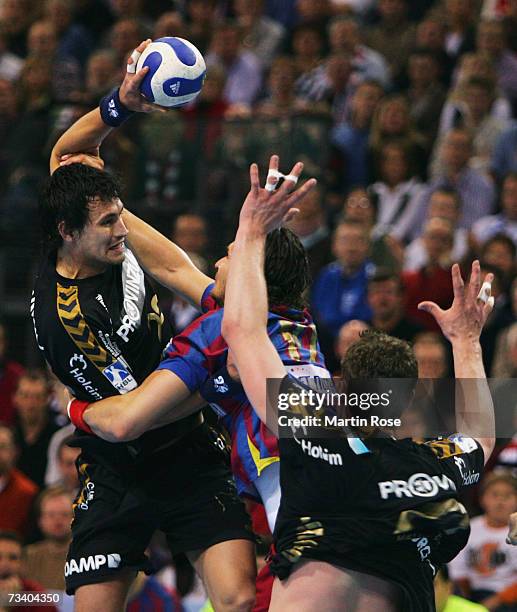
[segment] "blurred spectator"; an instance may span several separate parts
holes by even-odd
[[[459,84],[456,91],[451,96],[455,101],[450,103],[450,108],[443,111],[449,114],[443,117],[440,126],[440,133],[446,132],[453,127],[465,127],[471,132],[473,139],[473,154],[469,162],[471,167],[487,172],[489,168],[491,156],[497,140],[500,135],[508,126],[507,120],[493,115],[491,111],[495,102],[495,82],[487,78],[472,76],[465,82]],[[440,145],[438,141],[435,149],[439,149]]]
[[[43,490],[37,501],[37,517],[38,525],[43,536],[43,540],[25,547],[24,555],[23,575],[40,583],[44,588],[61,591],[65,591],[64,568],[71,536],[71,523],[73,516],[71,498],[69,492],[58,487]]]
[[[317,186],[298,204],[299,212],[289,223],[288,226],[299,238],[307,253],[310,269],[312,279],[315,279],[322,267],[330,263],[333,259],[331,247],[331,241],[330,232],[326,222],[324,208],[323,208],[321,187]]]
[[[178,593],[162,585],[156,577],[152,576],[146,576],[143,572],[139,572],[131,587],[128,597],[126,612],[146,612],[151,610],[154,612],[183,612],[185,609],[181,603],[181,599]]]
[[[133,18],[127,18],[123,17],[114,23],[111,29],[109,39],[109,48],[114,52],[117,66],[121,81],[126,71],[127,60],[134,49],[139,45],[142,40],[146,38],[144,29],[139,21]]]
[[[118,69],[115,56],[111,50],[100,50],[91,54],[88,60],[86,68],[85,84],[85,88],[82,100],[87,104],[94,105],[119,82],[119,78]]]
[[[506,96],[511,102],[514,108],[517,103],[517,57],[508,49],[507,45],[505,29],[503,23],[499,21],[492,20],[490,21],[481,21],[478,26],[477,37],[477,50],[487,54],[492,60],[497,76],[499,86]]]
[[[251,51],[243,50],[240,30],[236,24],[228,22],[215,27],[210,51],[206,58],[207,66],[219,65],[226,71],[227,78],[224,90],[224,98],[230,104],[241,104],[249,106],[254,103],[259,93],[262,82],[262,67],[257,57]]]
[[[82,78],[81,67],[77,59],[72,56],[58,53],[58,41],[56,28],[52,22],[40,20],[33,23],[29,30],[28,37],[28,45],[29,57],[45,58],[52,66],[52,97],[57,102],[73,100],[81,88]]]
[[[44,478],[47,462],[47,451],[50,440],[53,434],[58,428],[55,423],[51,421],[49,408],[50,392],[49,382],[43,373],[36,371],[29,371],[21,375],[16,392],[14,396],[14,401],[17,412],[17,422],[15,431],[16,443],[20,450],[17,467],[40,487],[44,485]]]
[[[339,16],[333,18],[329,25],[329,41],[332,52],[336,53],[344,52],[350,55],[352,59],[353,75],[353,83],[359,83],[365,80],[374,80],[380,83],[385,89],[391,85],[388,66],[384,57],[379,53],[368,47],[363,44],[361,31],[359,23],[354,17],[348,16]]]
[[[297,92],[304,96],[306,91],[313,87],[312,83],[314,79],[314,75],[321,67],[323,56],[324,39],[320,31],[316,27],[309,25],[300,25],[293,31],[292,38],[292,53],[298,75],[300,75],[296,83]]]
[[[433,142],[438,128],[440,113],[446,97],[446,90],[440,81],[441,67],[439,57],[432,50],[424,48],[418,48],[410,52],[407,69],[409,82],[407,93],[410,104],[410,113],[411,119],[417,130],[426,137],[428,143]]]
[[[415,176],[415,172],[412,166],[411,143],[401,140],[384,142],[379,149],[377,159],[377,174],[378,180],[370,188],[370,193],[375,202],[377,210],[377,224],[376,231],[389,235],[401,242],[407,242],[415,225],[422,213],[421,198],[424,188],[420,181]]]
[[[23,60],[19,57],[7,50],[7,41],[5,33],[3,31],[1,23],[0,24],[0,79],[4,79],[10,81],[16,81],[19,75],[23,65]]]
[[[18,383],[20,377],[24,370],[21,364],[13,360],[8,359],[7,353],[8,345],[8,336],[6,327],[4,323],[0,322],[0,424],[11,426],[15,420],[15,408],[13,399]]]
[[[408,101],[404,96],[396,94],[387,96],[378,104],[373,119],[370,137],[370,145],[374,158],[378,160],[384,144],[395,139],[402,139],[406,141],[414,168],[414,174],[425,178],[428,153],[426,149],[425,139],[415,129],[411,122],[410,110]]]
[[[490,169],[497,179],[501,180],[507,174],[511,172],[517,172],[517,122],[513,122],[499,137],[495,144],[490,165]]]
[[[190,41],[204,54],[208,51],[209,45],[212,38],[216,14],[217,0],[190,0],[184,4],[187,12],[186,16],[188,25],[186,38]]]
[[[171,238],[178,246],[186,251],[190,255],[196,254],[198,258],[203,259],[206,254],[206,248],[208,243],[207,226],[206,221],[202,215],[191,213],[187,213],[178,216],[175,220]],[[207,269],[207,264],[205,260],[203,267]]]
[[[325,33],[330,12],[330,5],[329,0],[296,0],[296,11],[298,19],[298,24],[310,25],[319,29],[322,35]]]
[[[340,155],[341,159],[337,170],[340,176],[342,190],[346,191],[354,186],[366,186],[369,182],[368,149],[371,122],[375,110],[383,95],[383,89],[378,83],[371,81],[366,81],[359,85],[350,100],[349,119],[338,125],[332,130],[331,138],[333,143]]]
[[[438,9],[438,14],[443,17],[447,27],[445,39],[445,48],[447,53],[454,61],[464,53],[473,50],[475,42],[475,33],[474,22],[475,14],[474,3],[470,0],[445,0],[442,4],[443,10]]]
[[[442,72],[442,81],[445,85],[449,84],[454,66],[454,60],[445,52],[445,44],[446,26],[443,19],[436,15],[430,14],[417,24],[415,48],[424,48],[433,52],[439,60]]]
[[[453,296],[450,269],[451,262],[450,258],[453,242],[454,229],[451,223],[446,219],[435,217],[426,222],[422,238],[427,257],[428,264],[418,270],[404,272],[403,279],[406,291],[406,315],[430,331],[440,331],[433,318],[428,313],[418,310],[417,306],[420,302],[428,300],[433,301],[443,308],[447,308],[452,302]]]
[[[498,268],[501,273],[501,290],[506,294],[511,282],[515,278],[516,268],[516,263],[515,259],[517,246],[508,235],[501,233],[494,235],[481,245],[480,255],[482,263]]]
[[[0,531],[0,592],[3,600],[9,593],[40,593],[44,592],[43,587],[32,579],[22,578],[22,545],[21,540],[15,533],[8,531]],[[16,604],[16,609],[21,612],[57,612],[57,608],[53,605],[47,603],[40,605],[36,603],[29,603],[25,604]]]
[[[451,223],[454,229],[453,245],[450,255],[451,262],[460,262],[467,254],[469,246],[468,239],[468,231],[464,228],[457,227],[461,213],[461,202],[457,193],[453,190],[446,188],[441,188],[434,192],[431,196],[427,210],[427,220],[437,217],[445,218]],[[425,246],[424,239],[420,236],[410,243],[405,250],[404,257],[404,270],[416,270],[429,264],[429,254]]]
[[[400,75],[407,61],[407,57],[414,45],[415,37],[415,25],[408,20],[408,0],[378,0],[377,9],[380,16],[380,22],[370,29],[365,38],[367,44],[382,55],[388,63],[391,79],[396,80]]]
[[[418,376],[422,379],[438,379],[443,378],[447,375],[448,369],[448,364],[446,347],[438,334],[432,333],[427,333],[418,335],[413,344],[413,350],[418,366]]]
[[[345,201],[343,212],[345,218],[362,223],[367,227],[370,234],[371,245],[370,252],[371,258],[374,265],[395,272],[400,270],[403,256],[403,248],[400,243],[390,236],[386,235],[379,231],[376,225],[377,214],[376,199],[372,197],[370,193],[361,188],[357,188],[350,191]]]
[[[517,603],[517,549],[506,543],[506,538],[509,516],[517,510],[517,480],[507,473],[498,471],[484,477],[482,484],[480,502],[485,514],[471,520],[471,532],[466,546],[450,564],[449,568],[452,578],[463,594],[474,601],[479,602],[491,610],[509,610]],[[464,479],[470,478],[474,483],[480,475],[461,472]],[[457,461],[460,472],[464,469],[464,465]]]
[[[501,194],[501,203],[502,211],[494,215],[489,215],[480,219],[473,225],[472,230],[473,235],[478,243],[482,243],[497,234],[502,233],[506,235],[517,245],[517,172],[510,172],[505,178],[503,182]]]
[[[161,14],[154,24],[153,36],[153,40],[160,38],[171,36],[176,36],[185,37],[185,25],[181,14],[176,11],[169,11]]]
[[[296,67],[295,63],[290,57],[277,57],[273,62],[270,69],[268,79],[268,97],[257,104],[254,109],[256,114],[259,118],[270,119],[287,117],[297,112],[308,110],[308,105],[299,97],[295,93]]]
[[[32,9],[32,4],[31,0],[3,0],[0,4],[0,26],[6,38],[8,50],[18,56],[23,58],[27,55],[26,36],[27,30],[34,17]]]
[[[234,9],[237,17],[237,21],[243,34],[243,48],[248,49],[254,53],[263,63],[266,68],[270,66],[281,44],[285,34],[285,30],[280,24],[264,14],[264,0],[235,0]]]
[[[463,204],[460,226],[470,229],[476,220],[491,213],[495,202],[495,189],[493,183],[487,176],[468,165],[472,152],[472,139],[468,131],[463,128],[453,128],[444,137],[438,154],[437,173],[430,182],[427,192],[423,195],[423,200],[427,208],[430,195],[439,188],[448,187],[457,190]]]
[[[44,9],[45,18],[49,20],[56,30],[58,41],[57,52],[56,52],[58,60],[65,60],[74,59],[84,68],[87,59],[93,47],[93,42],[91,37],[87,30],[81,25],[73,22],[73,15],[74,3],[70,0],[45,0]]]
[[[38,491],[38,486],[15,467],[17,452],[13,432],[8,428],[0,425],[0,530],[13,530],[21,537],[25,537],[28,533],[30,526],[30,516],[32,507]]]
[[[45,475],[45,484],[48,486],[58,486],[66,490],[70,498],[74,498],[78,491],[79,485],[78,475],[76,467],[76,462],[80,452],[79,448],[69,446],[74,431],[74,427],[67,426],[57,431],[54,435],[49,445],[48,460],[47,471]],[[55,462],[55,468],[51,473],[49,470]],[[63,433],[68,434],[64,437],[60,436]],[[58,444],[53,444],[55,440]]]
[[[374,267],[369,258],[370,244],[368,228],[361,222],[343,219],[337,226],[332,237],[332,250],[336,261],[323,268],[313,284],[311,296],[312,311],[316,321],[328,334],[335,338],[341,326],[346,322],[353,319],[370,320],[371,316],[371,311],[367,301],[367,291],[368,277],[374,272]]]
[[[517,323],[514,323],[500,331],[497,337],[495,352],[490,376],[494,378],[517,378]],[[517,286],[517,283],[514,282],[514,286]],[[517,292],[515,288],[512,291]]]
[[[508,41],[508,47],[512,52],[517,53],[517,2],[514,0],[509,0],[508,2],[504,2],[504,13],[503,22],[505,29],[506,40]]]
[[[435,602],[436,612],[485,612],[489,611],[486,607],[472,602],[453,593],[453,585],[449,576],[449,572],[445,563],[438,570],[434,582]]]
[[[337,366],[339,369],[339,365],[346,354],[351,345],[358,341],[362,332],[370,328],[366,322],[358,320],[351,320],[343,325],[339,330],[335,344],[335,355],[337,359]]]
[[[101,40],[102,35],[106,33],[112,26],[114,19],[113,13],[111,7],[103,0],[75,0],[74,21],[83,25],[92,36],[96,44]]]
[[[404,290],[400,276],[378,268],[376,272],[368,281],[368,301],[372,314],[370,322],[372,327],[395,337],[411,342],[418,333],[422,332],[423,328],[406,317],[404,313]]]

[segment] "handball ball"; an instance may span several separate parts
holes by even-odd
[[[187,40],[177,37],[165,37],[156,40],[149,44],[138,59],[136,67],[137,71],[148,65],[149,69],[141,83],[140,89],[148,101],[167,107],[181,106],[193,100],[199,93],[202,87],[206,72],[206,66],[203,57],[197,48]]]

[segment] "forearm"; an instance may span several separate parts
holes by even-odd
[[[128,242],[139,262],[146,272],[159,283],[167,288],[180,294],[195,306],[199,307],[202,295],[206,288],[213,280],[201,272],[194,264],[187,253],[148,224],[126,209],[123,213],[124,221],[129,231]]]
[[[50,173],[54,172],[59,165],[61,156],[67,154],[82,153],[98,149],[106,136],[110,133],[113,128],[105,124],[102,119],[99,108],[96,108],[82,117],[71,126],[57,141],[52,150],[50,160]]]
[[[455,376],[457,380],[456,385],[456,423],[458,431],[476,439],[482,444],[485,452],[485,463],[493,448],[493,442],[495,438],[495,423],[493,402],[487,381],[482,359],[482,350],[478,340],[466,338],[452,342]]]

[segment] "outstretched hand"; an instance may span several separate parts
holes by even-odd
[[[486,275],[483,286],[483,291],[480,295],[481,286],[481,273],[479,261],[475,260],[472,264],[470,279],[466,287],[462,278],[459,265],[454,263],[451,270],[454,298],[452,305],[449,309],[443,310],[435,303],[428,300],[417,305],[419,309],[427,312],[433,316],[440,327],[442,332],[447,339],[452,342],[459,339],[472,340],[478,340],[484,325],[494,305],[494,298],[490,296],[490,286],[494,277],[491,273]]]
[[[140,43],[128,59],[127,64],[127,71],[124,79],[120,87],[119,94],[120,100],[125,107],[134,112],[149,112],[156,111],[165,112],[169,109],[148,101],[143,95],[140,90],[140,86],[143,79],[150,69],[146,66],[137,71],[135,66],[141,54],[152,41],[148,39]]]
[[[510,515],[509,524],[509,532],[506,541],[508,544],[517,545],[517,512]]]
[[[294,192],[297,180],[303,170],[303,163],[297,162],[284,180],[283,184],[275,191],[271,190],[278,181],[278,177],[268,175],[267,183],[271,189],[261,188],[258,165],[254,162],[250,167],[250,191],[247,196],[240,213],[239,227],[263,234],[266,234],[288,222],[298,211],[296,204],[301,201],[316,184],[316,179],[310,179]],[[277,172],[279,167],[279,158],[276,154],[270,157],[269,171]],[[295,180],[288,177],[297,177]]]

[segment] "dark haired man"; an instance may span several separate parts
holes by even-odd
[[[129,251],[125,252],[122,244],[127,234],[126,221],[130,231],[129,239],[144,268],[160,282],[180,292],[192,302],[208,311],[216,306],[215,295],[223,296],[227,258],[220,259],[215,287],[208,277],[197,270],[181,250],[143,222],[125,211],[118,196],[103,203],[95,199],[96,193],[85,190],[90,202],[88,222],[78,231],[68,231],[67,182],[75,174],[82,181],[95,174],[102,176],[101,184],[108,180],[103,172],[73,163],[88,158],[90,164],[99,167],[103,164],[96,155],[98,147],[109,130],[97,109],[79,120],[57,143],[52,155],[51,170],[60,165],[71,165],[54,172],[51,182],[55,189],[47,190],[46,209],[56,222],[63,244],[57,254],[70,247],[69,261],[74,262],[74,254],[95,255],[93,261],[103,269],[111,262],[124,261],[112,268],[101,291],[91,292],[96,304],[90,313],[99,337],[90,330],[70,328],[78,314],[73,295],[63,295],[61,322],[72,340],[83,343],[86,337],[93,345],[73,355],[73,363],[62,364],[60,377],[73,385],[82,404],[82,410],[72,410],[72,421],[90,435],[80,437],[84,448],[93,446],[98,457],[127,449],[132,454],[159,449],[175,436],[159,426],[199,413],[200,404],[197,398],[182,407],[177,405],[226,360],[226,348],[220,338],[220,314],[215,310],[198,319],[177,339],[169,343],[167,360],[139,388],[134,388],[157,366],[159,342],[155,337],[150,347],[146,336],[160,331],[161,317],[153,298],[145,298],[141,326],[135,324],[135,309],[120,316],[118,302],[127,308],[127,295],[112,303],[125,268],[133,263],[129,292],[135,294],[135,276],[140,270]],[[207,584],[210,597],[216,609],[246,609],[250,606],[249,591],[250,566],[242,553],[219,558],[216,545],[200,557],[196,566]],[[283,231],[270,236],[271,256],[269,270],[272,303],[301,308],[301,293],[308,283],[304,250],[293,234]],[[323,363],[311,321],[300,311],[292,321],[288,311],[276,316],[276,334],[284,341],[286,355],[296,363],[302,361]],[[193,458],[185,441],[174,445],[157,478],[152,454],[135,469],[136,483],[143,479],[144,487],[154,487],[152,496],[161,509],[159,495],[173,487],[153,485],[172,472],[189,480],[189,464],[199,471],[203,457],[201,439]],[[208,532],[216,534],[219,542],[225,532],[210,515],[219,516],[203,497],[203,490],[213,491],[212,501],[221,495],[231,503],[219,504],[227,514],[235,504],[230,489],[217,492],[214,485],[203,480],[199,485],[197,505],[204,512],[184,512],[198,516],[197,523],[180,522],[175,535],[185,547],[185,540],[206,538]],[[241,477],[246,486],[251,470],[256,476],[277,460],[263,431],[259,431],[260,422],[249,431],[250,442],[244,450],[248,460]],[[138,83],[145,73],[141,71],[135,76],[127,76],[120,90],[120,100],[137,111],[150,107],[139,97]],[[83,472],[83,494],[76,508],[76,532],[79,509],[93,505],[87,486],[91,479],[89,466]],[[101,580],[94,575],[78,591],[79,595],[91,586],[96,597],[103,597]],[[111,602],[114,610],[127,591],[119,585]],[[234,521],[233,531],[226,530],[226,539],[244,538]],[[231,402],[232,410],[238,412],[247,402],[245,396]],[[94,284],[91,268],[78,283]],[[107,396],[112,398],[89,409],[88,402]],[[38,301],[35,297],[36,331],[44,347],[37,319]],[[127,444],[104,444],[101,437],[113,441],[133,441]],[[118,532],[131,540],[126,523]],[[132,355],[128,343],[139,333],[142,339],[132,345]],[[108,384],[114,385],[121,395],[105,391]],[[302,198],[309,188],[303,186],[295,197]],[[228,421],[244,420],[230,411]],[[110,362],[107,366],[100,362],[99,353]],[[84,265],[93,260],[89,256],[80,258]],[[300,175],[302,166],[298,164],[292,171]],[[93,361],[96,369],[82,370]],[[159,430],[138,437],[152,427]],[[81,584],[74,575],[69,583]],[[92,518],[88,528],[95,532]],[[60,361],[56,351],[53,362]],[[285,189],[277,198],[285,198]],[[74,268],[66,274],[78,274]],[[80,151],[94,151],[91,156]],[[58,190],[64,197],[54,197]],[[148,325],[142,324],[145,313]],[[47,344],[53,340],[47,333]]]
[[[275,531],[276,552],[271,568],[280,580],[275,580],[270,611],[301,610],[372,609],[434,611],[433,577],[438,566],[454,557],[468,539],[468,514],[457,498],[458,490],[474,479],[468,476],[481,471],[493,449],[495,437],[493,408],[482,363],[479,335],[494,303],[490,295],[491,274],[482,286],[479,262],[473,262],[470,282],[465,288],[457,265],[453,266],[454,303],[445,311],[430,301],[420,305],[434,316],[452,345],[456,377],[465,401],[458,403],[456,414],[461,433],[419,445],[410,439],[398,440],[392,436],[364,435],[358,430],[334,429],[337,436],[324,438],[320,433],[308,440],[296,422],[289,426],[290,436],[280,438],[282,500]],[[299,397],[309,389],[285,373],[285,369],[266,333],[267,299],[263,270],[265,236],[293,213],[289,201],[272,203],[268,191],[260,188],[257,165],[251,165],[251,195],[242,208],[227,283],[222,332],[230,348],[247,395],[261,419],[282,426],[276,417],[280,392],[291,394],[292,410],[299,416],[310,414]],[[349,349],[343,363],[343,377],[349,385],[359,378],[417,378],[417,363],[408,344],[376,331],[367,333]],[[401,412],[404,401],[393,408]]]

